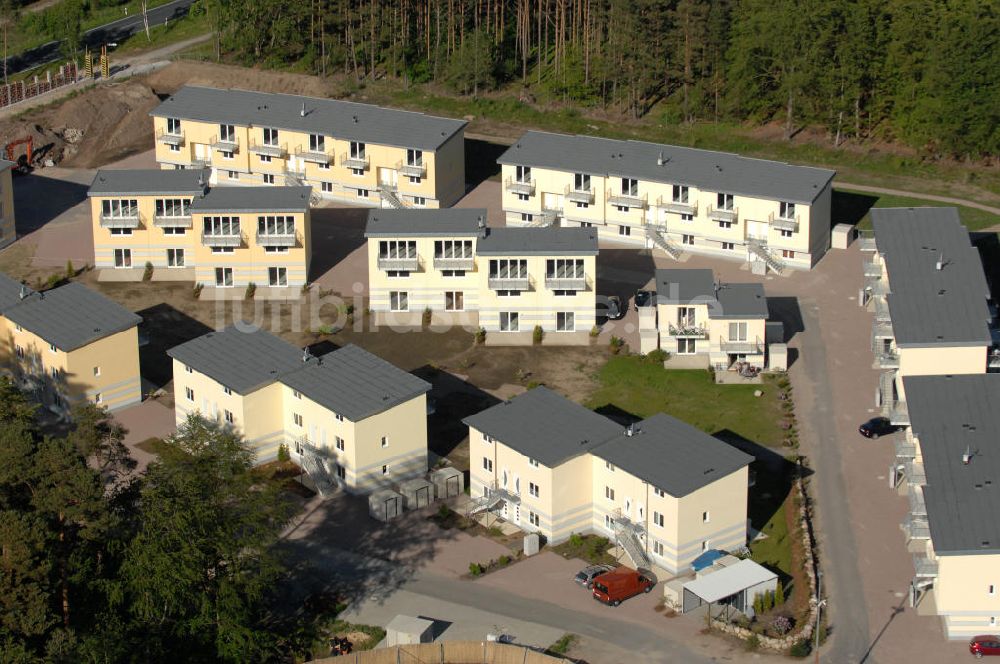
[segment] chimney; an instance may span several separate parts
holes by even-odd
[[[626,428],[625,431],[625,435],[626,437],[630,437],[634,436],[635,432],[633,424],[629,424]]]
[[[23,300],[27,297],[28,293],[27,288],[24,284],[21,284],[19,294],[19,299]]]
[[[971,449],[967,446],[965,451],[962,456],[962,461],[963,465],[969,465],[971,461],[972,457]]]
[[[300,116],[305,118],[306,114],[305,102],[303,100],[300,112]]]
[[[659,153],[657,160],[657,165],[659,166],[663,166],[665,162],[664,156],[662,150]]]
[[[935,266],[936,270],[940,271],[943,270],[944,264],[944,262],[943,251],[939,256]]]
[[[308,362],[311,358],[312,360],[312,356],[308,347],[309,346],[307,346],[303,348],[302,363]]]

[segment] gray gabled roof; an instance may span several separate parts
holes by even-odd
[[[912,431],[919,441],[926,477],[923,492],[934,550],[939,555],[1000,554],[1000,414],[1000,373],[947,376],[909,376],[903,378]],[[969,463],[964,463],[963,454],[971,453]]]
[[[592,228],[570,228],[551,226],[552,227],[500,228],[488,228],[485,237],[479,240],[476,254],[483,255],[509,256],[528,255],[564,255],[568,256],[597,255],[598,251],[597,231]]]
[[[239,327],[232,325],[221,330],[209,333],[169,349],[166,354],[243,396],[277,380],[280,376],[303,365],[303,351],[266,331],[248,325]]]
[[[988,325],[990,317],[987,301],[990,295],[978,251],[972,246],[967,229],[961,224],[957,209],[945,207],[924,207],[920,208],[875,208],[870,211],[878,251],[885,260],[890,290],[887,300],[895,339],[898,346],[972,346],[987,345],[992,341]],[[943,259],[942,269],[937,269],[937,263]]]
[[[248,187],[213,187],[204,196],[194,199],[190,207],[193,213],[257,212],[301,212],[309,210],[311,187],[307,186],[250,186]]]
[[[0,272],[0,315],[7,310],[7,309],[21,301],[21,296],[22,290],[26,293],[32,293],[33,291],[19,282]]]
[[[142,318],[101,294],[79,283],[72,282],[48,291],[33,293],[3,311],[3,315],[14,323],[35,334],[62,351],[71,351],[98,340],[138,325]]]
[[[710,319],[751,319],[768,318],[767,300],[762,285],[753,283],[718,283],[718,290],[711,269],[694,269],[672,268],[656,270],[655,275],[657,302],[661,304],[707,304]]]
[[[318,358],[314,358],[295,370],[284,374],[279,379],[282,383],[322,406],[355,422],[387,410],[427,392],[432,388],[430,384],[355,345],[349,345]]]
[[[467,122],[405,111],[339,100],[231,89],[185,86],[152,110],[150,115],[263,128],[268,127],[330,136],[340,139],[407,148],[435,150],[466,126]]]
[[[209,178],[209,172],[201,169],[168,170],[152,169],[118,170],[98,170],[88,191],[88,196],[137,195],[194,195],[205,192]]]
[[[729,193],[773,200],[811,204],[832,180],[836,171],[739,156],[734,154],[629,140],[617,140],[587,136],[528,131],[497,160],[499,164],[522,165],[610,177],[632,177],[640,180],[692,186],[702,191]]]
[[[463,423],[488,435],[507,446],[551,468],[571,458],[588,451],[621,431],[622,427],[609,419],[586,408],[541,385],[518,396],[463,419]]]
[[[369,212],[365,232],[365,237],[425,237],[429,236],[456,237],[477,236],[484,232],[487,216],[487,209],[473,208],[409,209],[378,209]]]
[[[750,464],[753,457],[671,416],[660,413],[633,425],[631,435],[620,429],[617,435],[593,449],[592,453],[629,473],[676,497],[681,497],[710,484]]]

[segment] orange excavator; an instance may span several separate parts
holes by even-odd
[[[8,161],[15,162],[14,173],[26,174],[30,171],[33,155],[33,140],[30,135],[25,137],[17,139],[7,144],[5,148],[5,156]],[[26,144],[26,153],[18,157],[15,157],[15,148],[21,144]]]

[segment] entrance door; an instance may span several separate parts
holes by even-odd
[[[562,194],[543,192],[543,201],[542,199],[543,209],[550,210],[557,210],[562,211],[564,208],[564,195]]]
[[[766,222],[747,220],[747,228],[748,238],[761,240],[763,241],[767,239],[768,225]]]
[[[198,143],[194,143],[195,160],[208,160],[206,145]]]
[[[397,187],[398,179],[398,173],[395,169],[383,168],[379,168],[379,183],[393,188]]]
[[[304,160],[298,157],[293,156],[289,156],[288,161],[288,170],[296,174],[304,175],[305,171],[305,164]]]

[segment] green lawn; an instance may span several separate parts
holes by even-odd
[[[915,198],[854,191],[837,186],[833,191],[832,218],[838,222],[857,223],[859,229],[871,229],[871,224],[868,212],[869,208],[902,207],[946,206],[949,204]],[[962,206],[953,206],[958,208],[960,217],[969,230],[979,230],[1000,224],[1000,217],[979,209]]]
[[[792,576],[791,561],[792,554],[785,512],[791,502],[790,498],[784,502],[770,517],[761,531],[768,537],[759,539],[750,546],[753,561],[773,569],[781,570],[785,575]]]
[[[662,411],[711,434],[729,431],[743,438],[770,447],[778,447],[785,436],[777,424],[782,417],[776,388],[768,382],[762,385],[716,385],[707,370],[670,370],[637,356],[615,356],[597,373],[599,387],[586,404],[589,408],[611,413],[615,408],[643,419]],[[758,398],[753,395],[756,389],[763,389],[764,395]]]
[[[144,31],[139,32],[118,45],[112,55],[112,63],[117,55],[122,55],[159,48],[211,32],[210,22],[206,13],[202,12],[197,15],[187,15],[180,19],[169,22],[166,26],[160,24],[150,25],[150,40],[147,39]]]

